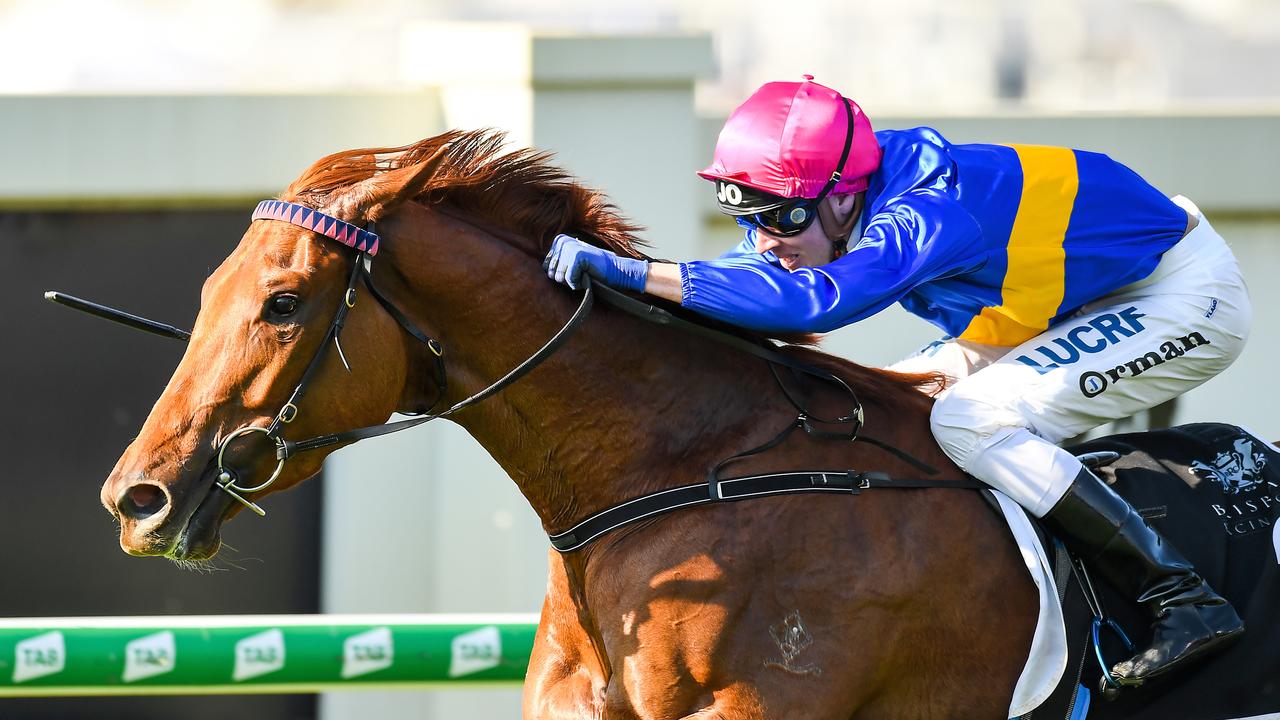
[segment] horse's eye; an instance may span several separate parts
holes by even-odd
[[[298,296],[286,293],[274,296],[269,300],[268,307],[271,316],[276,317],[288,317],[292,315],[297,311],[299,304]]]

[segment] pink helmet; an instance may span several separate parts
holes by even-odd
[[[882,154],[869,120],[856,103],[805,75],[803,82],[773,82],[765,84],[731,114],[720,133],[711,166],[697,173],[703,178],[717,182],[723,192],[725,183],[741,186],[733,195],[740,196],[742,189],[752,189],[783,198],[816,198],[836,173],[840,172],[838,182],[827,192],[842,193],[863,191],[868,187],[868,176],[879,167]],[[846,157],[842,168],[837,168],[842,156]],[[853,123],[851,139],[849,132],[849,118]]]

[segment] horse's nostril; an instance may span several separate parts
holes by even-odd
[[[163,494],[158,487],[151,485],[137,485],[130,489],[129,494],[129,498],[137,507],[144,508],[163,499]]]
[[[149,484],[141,484],[133,486],[126,490],[117,504],[117,508],[122,516],[135,520],[142,520],[152,516],[164,509],[167,504],[167,498],[162,490],[157,486]]]

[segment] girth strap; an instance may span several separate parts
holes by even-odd
[[[883,472],[860,472],[852,470],[830,471],[796,471],[745,476],[683,486],[655,492],[632,499],[591,516],[563,532],[550,535],[550,542],[555,549],[563,553],[577,550],[603,534],[640,520],[680,509],[718,502],[728,502],[754,498],[800,493],[827,493],[857,495],[864,490],[883,488],[909,489],[940,488],[979,490],[988,487],[972,478],[945,480],[929,480],[909,478],[893,478]]]

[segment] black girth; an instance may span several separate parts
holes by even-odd
[[[680,509],[718,502],[731,502],[749,499],[798,493],[825,493],[857,495],[864,490],[879,488],[950,488],[980,490],[987,486],[973,479],[952,480],[946,481],[893,478],[883,472],[839,471],[799,471],[772,473],[706,481],[651,493],[614,506],[585,519],[566,531],[549,536],[552,546],[563,554],[579,549],[605,533],[643,519]]]

